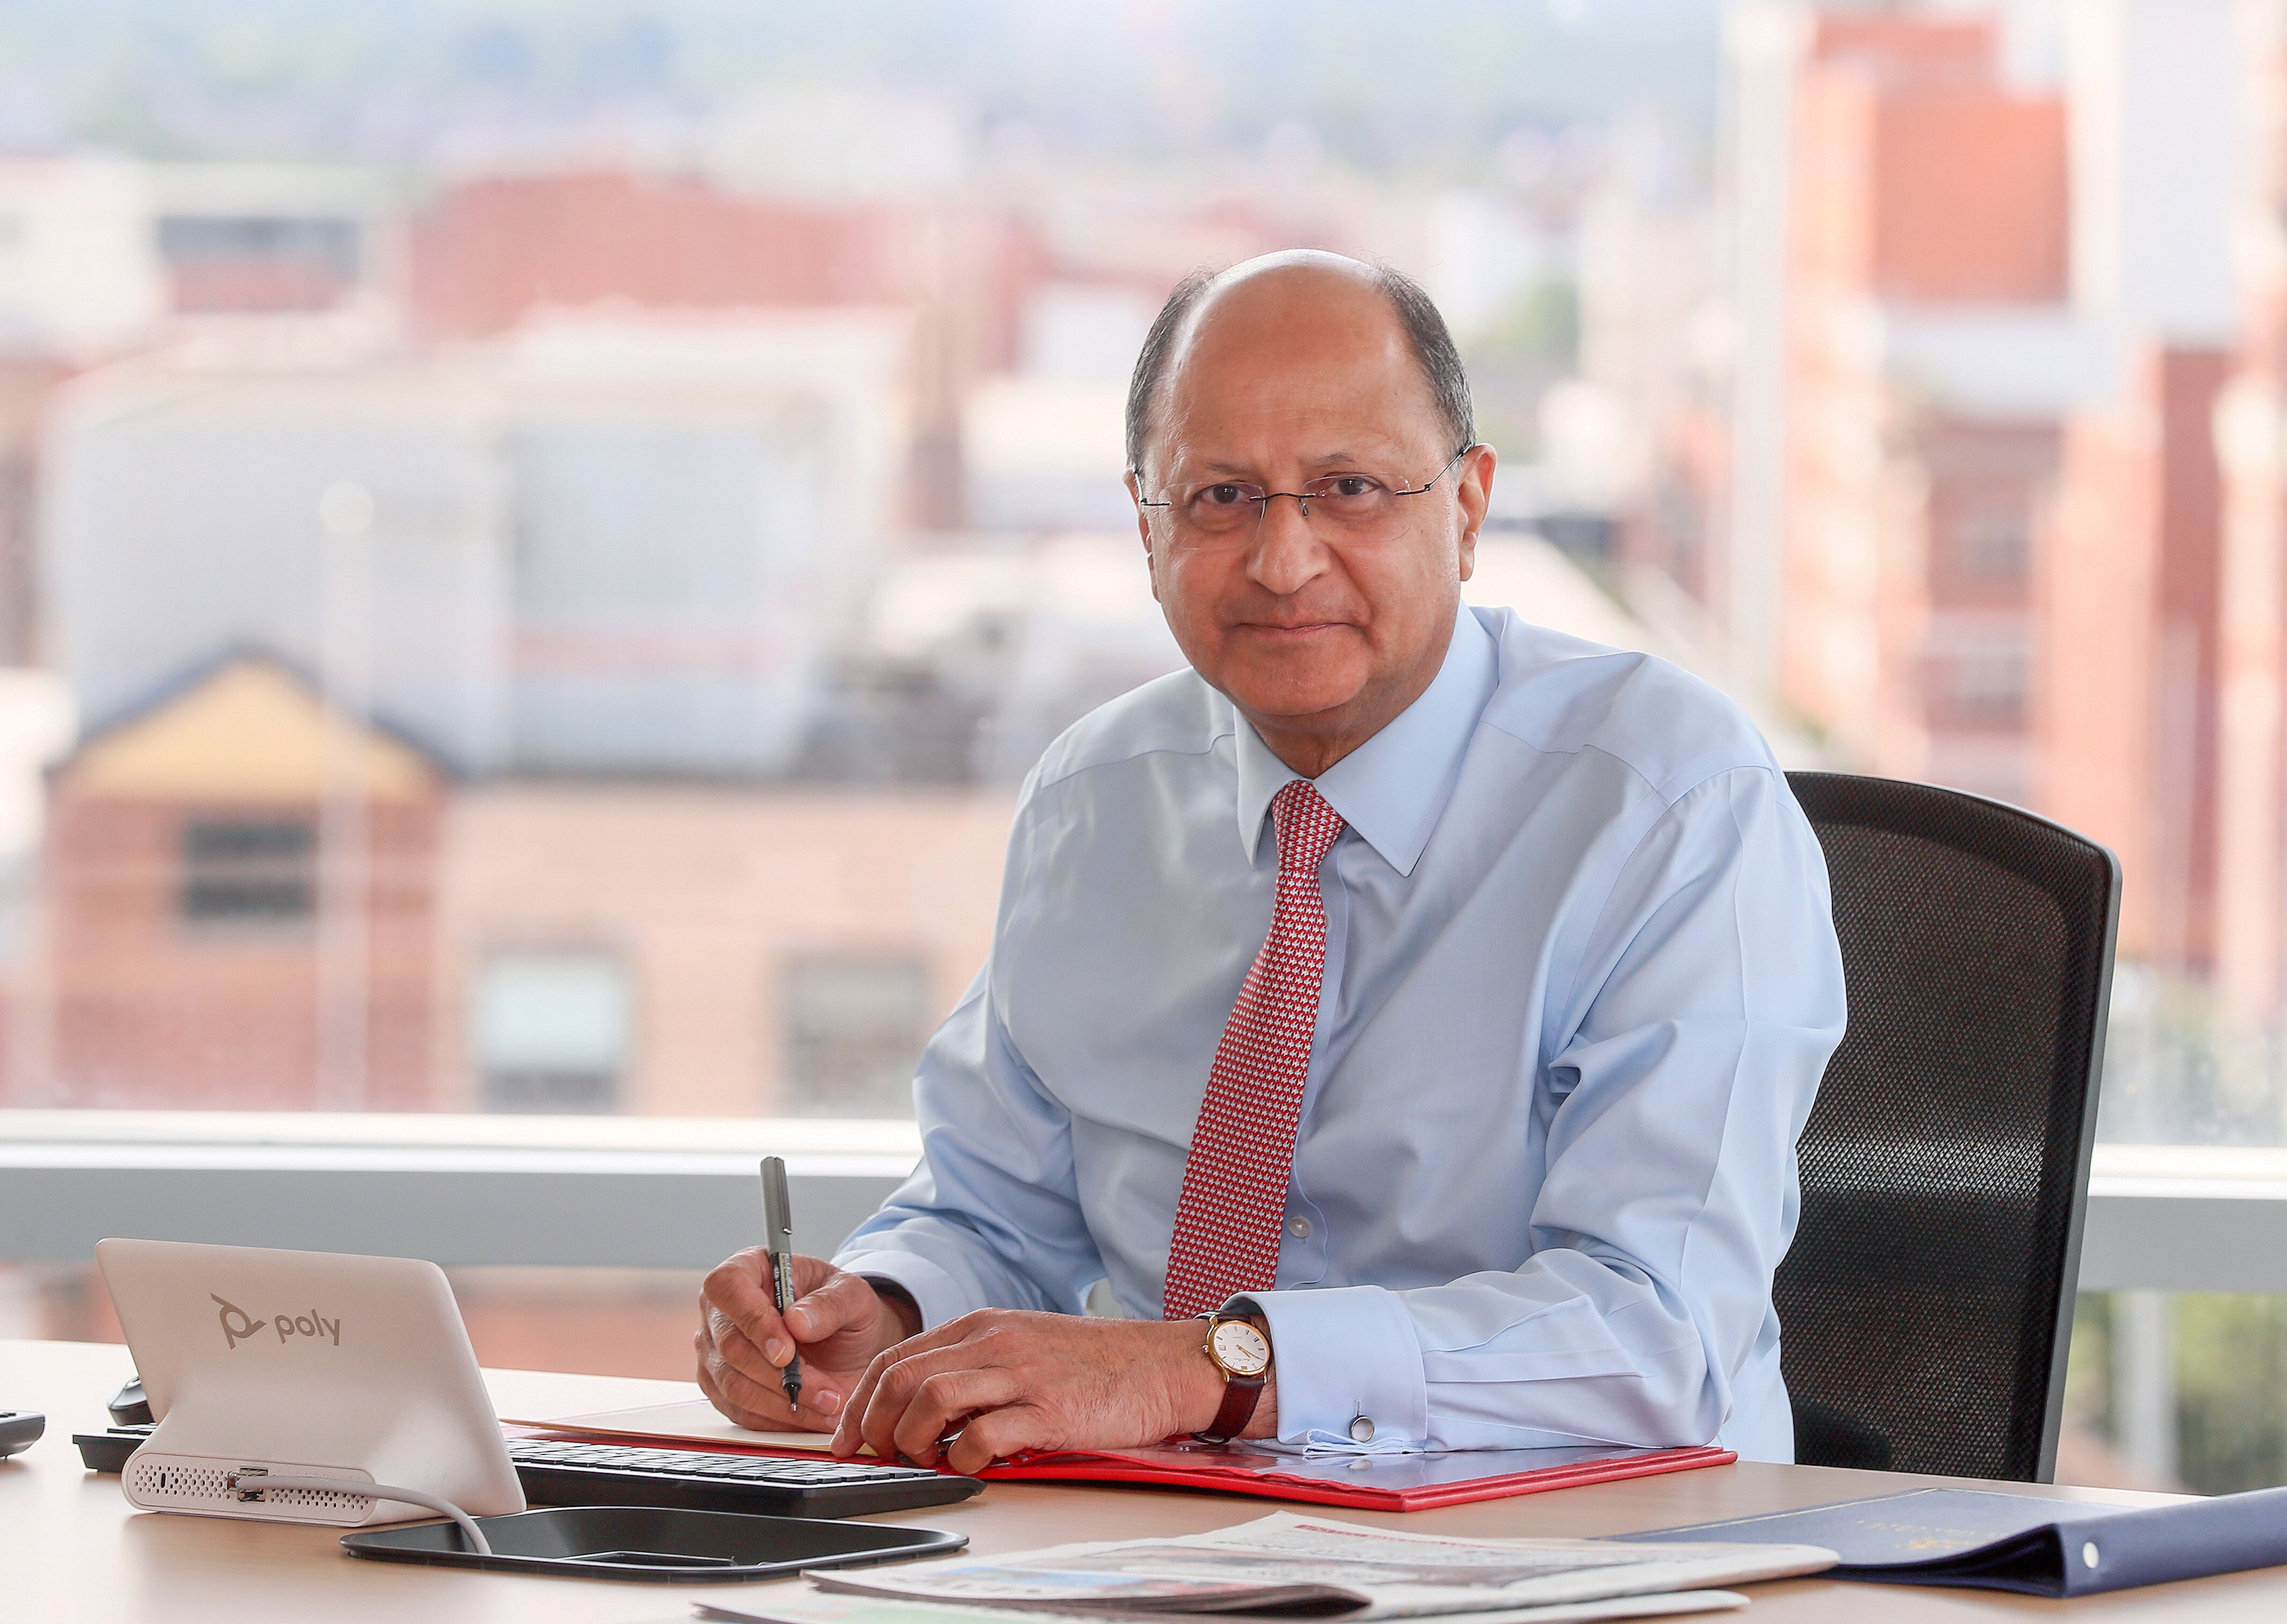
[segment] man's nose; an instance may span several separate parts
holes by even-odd
[[[1314,532],[1305,512],[1305,499],[1281,494],[1267,497],[1248,559],[1248,574],[1259,586],[1278,595],[1290,595],[1330,567],[1327,549]]]

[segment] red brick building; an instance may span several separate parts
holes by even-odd
[[[1822,14],[1808,42],[1796,91],[1788,272],[1786,460],[1777,674],[1782,698],[1822,725],[1850,757],[1899,776],[1933,777],[2022,802],[2038,794],[2029,737],[2032,536],[2055,486],[2064,400],[1997,400],[1976,374],[1980,344],[2024,343],[2035,323],[2060,321],[2068,292],[2064,106],[2057,97],[2018,93],[1998,82],[1984,23]]]
[[[925,223],[915,211],[879,206],[833,208],[732,195],[687,176],[602,171],[495,176],[465,181],[447,190],[410,225],[407,293],[415,328],[433,337],[480,336],[510,328],[534,307],[621,300],[638,305],[691,309],[913,304],[930,293]]]
[[[39,976],[20,1002],[23,1067],[9,1079],[15,1103],[262,1109],[420,1108],[431,1102],[437,850],[446,780],[425,755],[395,737],[340,724],[298,675],[261,658],[235,658],[208,670],[144,710],[93,733],[51,776]]]
[[[2125,861],[2123,952],[2200,981],[2224,973],[2244,1010],[2267,1013],[2277,996],[2280,828],[2276,635],[2233,635],[2232,614],[2276,620],[2275,540],[2234,543],[2217,423],[2235,361],[2226,339],[2193,335],[2158,299],[2098,292],[2119,278],[2077,210],[2119,216],[2123,235],[2151,229],[2125,159],[2074,130],[2114,129],[2125,151],[2156,114],[2071,78],[2046,87],[2010,78],[1990,21],[1912,14],[1809,12],[1794,67],[1784,261],[1785,360],[1775,674],[1782,699],[1821,727],[1844,761],[1877,772],[1945,783],[2029,806],[2103,839]],[[2225,221],[2216,219],[2213,243],[2187,242],[2186,254],[2225,253]],[[2234,745],[2234,705],[2265,710]]]
[[[7,1002],[12,1051],[0,1103],[84,1108],[533,1111],[736,1116],[902,1116],[920,1047],[985,957],[1011,804],[1001,790],[860,791],[565,779],[451,782],[423,753],[389,733],[350,727],[289,667],[244,656],[202,671],[150,706],[96,732],[51,774],[38,941]]]

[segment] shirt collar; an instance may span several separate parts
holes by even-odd
[[[1398,873],[1410,874],[1448,800],[1469,740],[1498,682],[1495,640],[1465,605],[1459,610],[1450,647],[1436,678],[1409,707],[1315,780],[1319,794]],[[1270,800],[1296,774],[1273,753],[1242,716],[1236,724],[1237,820],[1242,848],[1252,862],[1260,847]]]

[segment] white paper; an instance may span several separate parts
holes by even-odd
[[[824,1591],[995,1610],[1137,1618],[1293,1610],[1355,1620],[1484,1613],[1758,1581],[1821,1571],[1837,1561],[1833,1552],[1813,1547],[1742,1544],[1633,1544],[1588,1540],[1473,1540],[1406,1533],[1283,1511],[1228,1529],[1171,1539],[1095,1542],[887,1571],[821,1571],[807,1575]]]
[[[510,1424],[601,1434],[614,1434],[703,1443],[726,1443],[825,1453],[831,1449],[832,1433],[753,1431],[732,1422],[702,1399],[618,1410],[535,1420],[503,1418]]]
[[[781,1587],[759,1594],[751,1604],[702,1604],[696,1610],[699,1618],[742,1624],[1041,1624],[1049,1620],[1102,1624],[1101,1614],[1068,1614],[919,1602]],[[1506,1610],[1467,1615],[1467,1624],[1580,1624],[1586,1621],[1701,1613],[1737,1609],[1749,1604],[1747,1596],[1725,1590],[1693,1590]]]

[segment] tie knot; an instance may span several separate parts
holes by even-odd
[[[1287,784],[1272,798],[1271,810],[1282,871],[1315,871],[1345,828],[1344,821],[1322,798],[1310,781],[1298,778]]]

